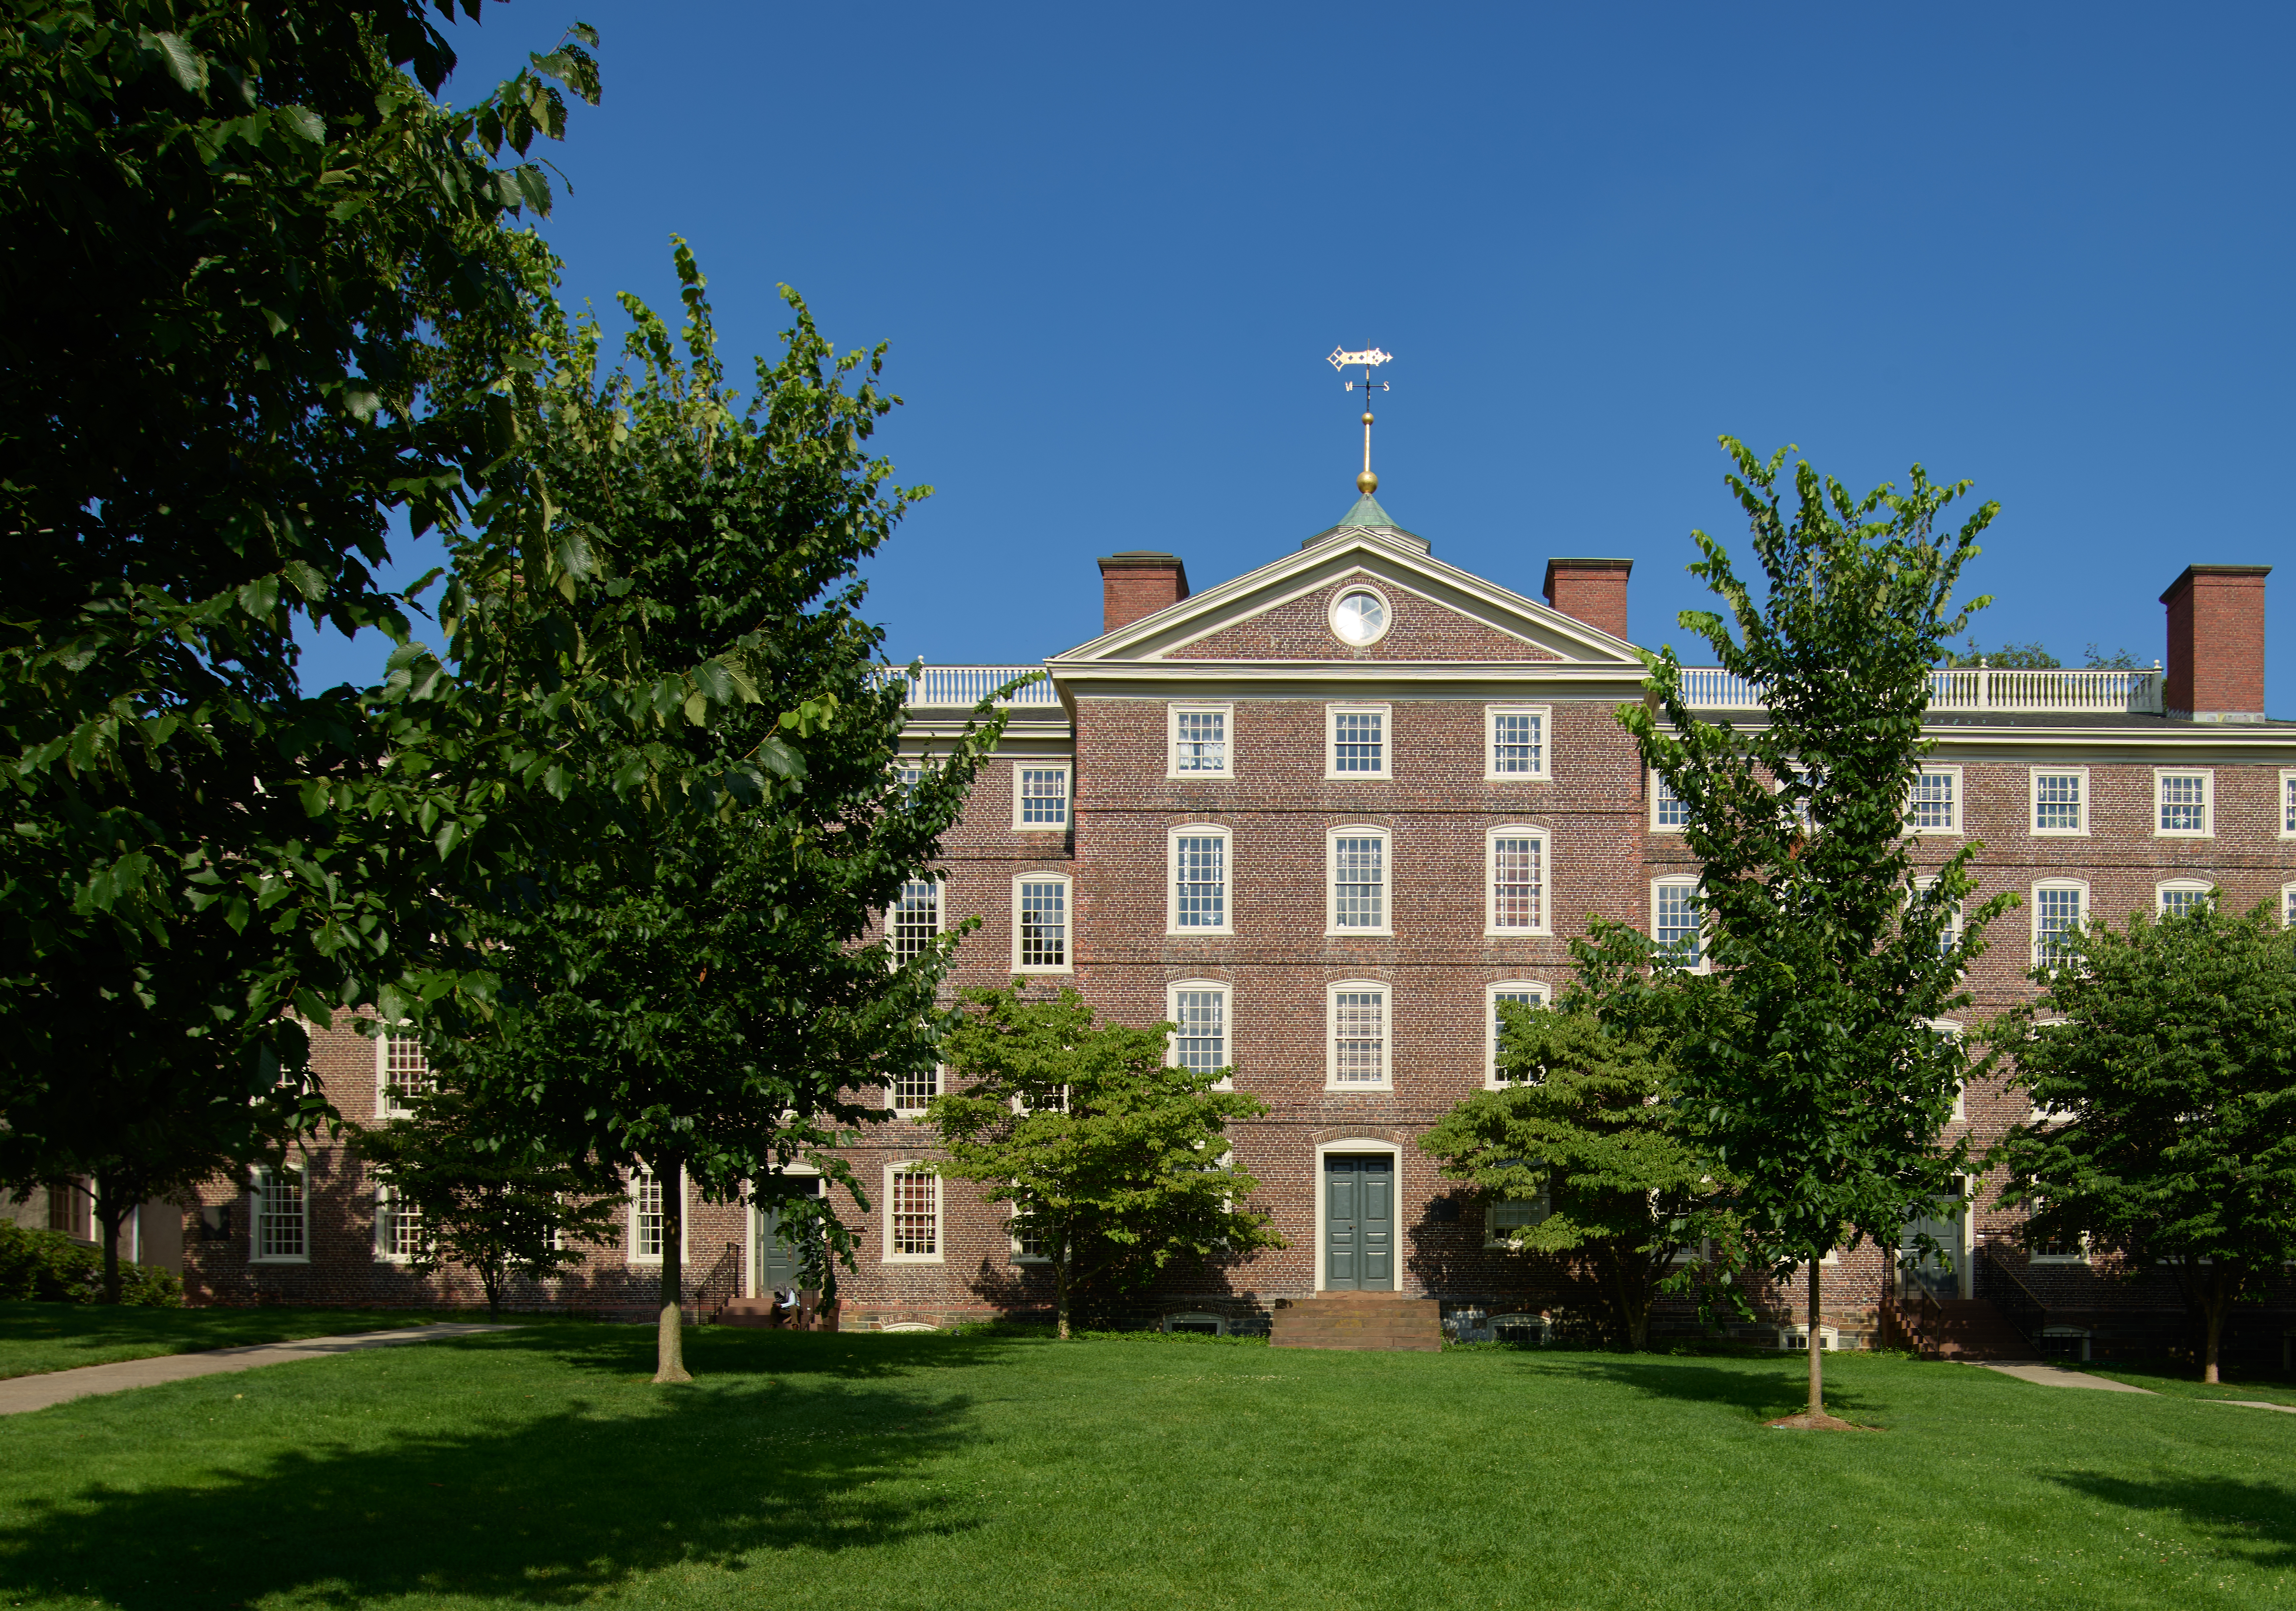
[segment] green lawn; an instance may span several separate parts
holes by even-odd
[[[2259,1401],[2296,1406],[2296,1387],[2284,1373],[2250,1375],[2228,1370],[2222,1371],[2225,1379],[2216,1386],[2202,1383],[2190,1365],[2128,1365],[2116,1362],[2079,1365],[2079,1370],[2152,1391],[2188,1398]]]
[[[2296,1607],[2296,1425],[2267,1411],[2031,1386],[1970,1368],[1859,1355],[1829,1361],[1836,1409],[1883,1432],[1828,1435],[1769,1430],[1763,1419],[1797,1408],[1797,1361],[1466,1351],[1433,1354],[1316,1353],[1210,1343],[701,1331],[691,1337],[695,1386],[655,1388],[644,1329],[560,1323],[170,1385],[0,1419],[0,1599],[15,1605],[162,1607],[611,1606],[826,1608],[1319,1607],[2014,1608]]]
[[[431,1317],[406,1312],[286,1308],[245,1309],[182,1309],[11,1302],[0,1304],[0,1379],[112,1362],[410,1325]]]

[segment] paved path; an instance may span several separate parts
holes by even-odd
[[[107,1363],[0,1380],[0,1415],[27,1412],[86,1395],[113,1393],[152,1385],[386,1346],[513,1329],[506,1325],[443,1323],[398,1329],[310,1338],[279,1344],[242,1346]]]
[[[1976,1362],[1981,1367],[2021,1380],[2042,1385],[2152,1395],[2151,1391],[2119,1381],[2043,1363],[2003,1362],[1999,1363]]]
[[[2208,1400],[2203,1402],[2221,1402],[2238,1407],[2254,1408],[2286,1413],[2296,1414],[2296,1405],[2263,1401]]]

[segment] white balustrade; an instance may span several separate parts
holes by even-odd
[[[1931,672],[1929,710],[1935,713],[2087,714],[2159,714],[2163,709],[2161,669],[2006,668],[1977,666],[1942,668]],[[1759,688],[1745,679],[1715,667],[1684,667],[1680,676],[1686,700],[1693,708],[1714,710],[1759,710],[1766,705]]]
[[[1003,666],[922,666],[917,677],[910,679],[906,703],[913,707],[947,708],[972,708],[1008,683],[1044,669],[1040,665]],[[1049,679],[1041,679],[1000,702],[1013,707],[1057,707],[1061,701]]]

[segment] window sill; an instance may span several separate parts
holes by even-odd
[[[1015,965],[1013,971],[1020,975],[1034,977],[1053,977],[1070,975],[1075,971],[1072,966],[1062,966],[1054,967]]]
[[[1338,938],[1346,937],[1380,938],[1391,938],[1395,935],[1391,926],[1374,928],[1328,926],[1324,932],[1325,937]]]
[[[249,1262],[251,1266],[307,1265],[310,1263],[310,1255],[307,1254],[297,1255],[281,1255],[251,1256]]]
[[[2039,838],[2083,838],[2091,837],[2087,829],[2036,829],[2029,830],[2030,837]]]
[[[1013,824],[1013,831],[1022,833],[1052,833],[1065,834],[1068,830],[1070,824],[1063,822],[1058,823],[1029,822]]]
[[[1488,939],[1551,937],[1553,932],[1550,926],[1514,928],[1497,928],[1487,926],[1483,936]]]
[[[942,1255],[884,1255],[882,1263],[888,1264],[935,1265],[946,1263],[946,1257]]]
[[[1177,939],[1198,937],[1215,938],[1234,937],[1233,926],[1216,927],[1168,927],[1165,937]]]
[[[2199,830],[2155,829],[2153,838],[2166,839],[2205,840],[2214,838],[2212,830]]]
[[[1324,775],[1324,781],[1392,781],[1392,774],[1390,771],[1369,772],[1337,772],[1327,770]]]
[[[1513,783],[1545,783],[1553,781],[1551,774],[1544,772],[1534,773],[1499,773],[1486,772],[1482,781],[1493,784]]]
[[[1372,1094],[1394,1095],[1394,1087],[1391,1080],[1379,1083],[1356,1083],[1338,1084],[1327,1082],[1324,1089],[1325,1094]]]

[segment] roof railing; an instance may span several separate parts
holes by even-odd
[[[921,666],[919,675],[908,679],[907,705],[913,707],[971,709],[1008,683],[1044,669],[1041,664],[1009,666],[950,665]],[[1015,707],[1058,707],[1062,701],[1049,680],[1041,678],[1000,703]]]
[[[1931,671],[1929,710],[1933,713],[2077,714],[2161,714],[2163,675],[2161,669],[2013,668],[1974,666],[1942,668]],[[1718,667],[1684,667],[1682,683],[1687,703],[1694,708],[1714,710],[1760,710],[1767,703],[1759,686]]]

